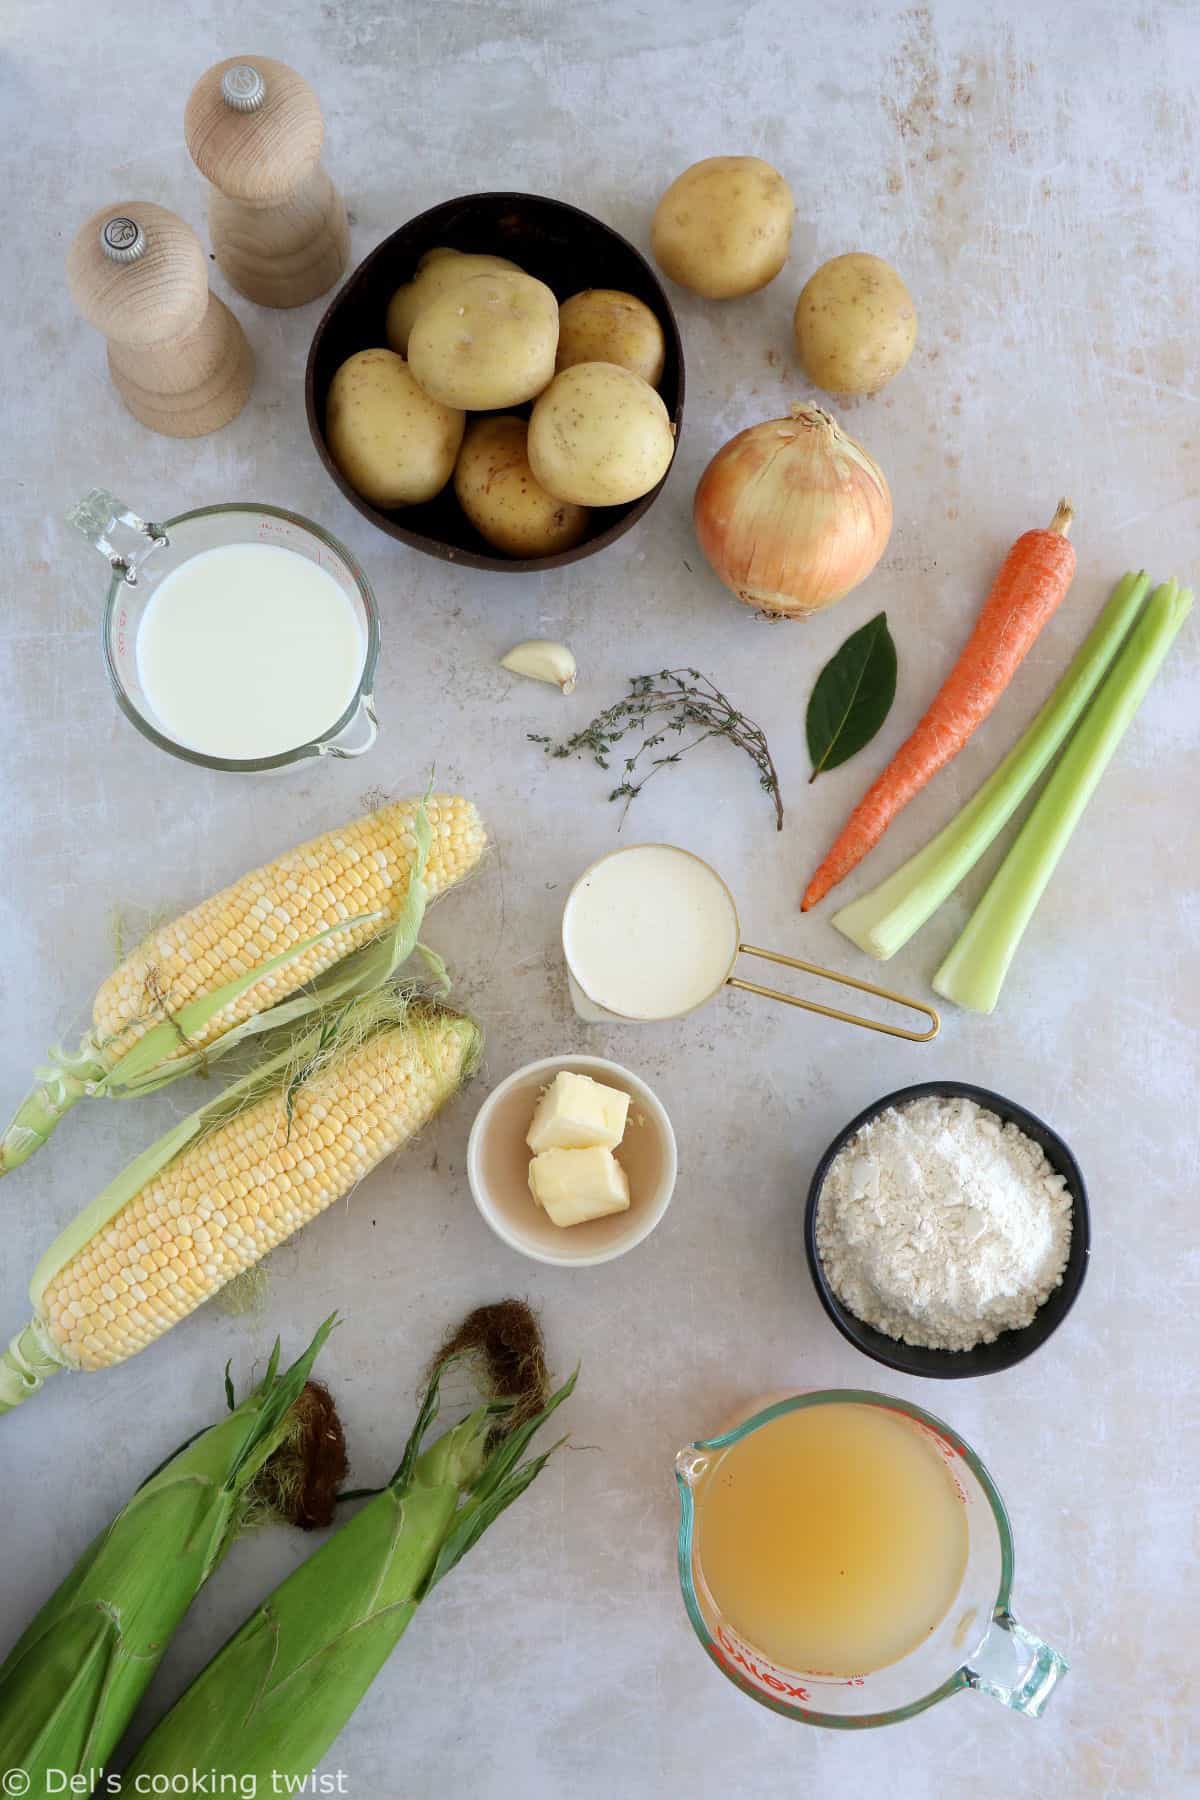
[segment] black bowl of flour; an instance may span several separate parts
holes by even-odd
[[[866,1356],[887,1367],[906,1374],[935,1379],[975,1377],[1002,1371],[1029,1357],[1053,1335],[1076,1301],[1087,1271],[1090,1246],[1090,1223],[1085,1183],[1078,1164],[1066,1143],[1036,1115],[997,1093],[965,1083],[946,1081],[921,1083],[886,1095],[865,1109],[840,1132],[819,1161],[810,1185],[805,1216],[805,1247],[811,1276],[822,1306],[840,1333]],[[993,1341],[967,1349],[942,1349],[910,1344],[886,1334],[859,1318],[836,1294],[826,1276],[817,1247],[817,1218],[820,1195],[834,1160],[860,1129],[888,1110],[931,1098],[963,1098],[1014,1125],[1040,1147],[1052,1169],[1064,1179],[1071,1206],[1071,1239],[1066,1265],[1060,1280],[1026,1326],[1002,1331]]]

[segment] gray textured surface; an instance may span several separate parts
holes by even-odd
[[[835,823],[941,680],[1008,542],[1069,492],[1079,506],[1077,583],[990,723],[904,817],[866,871],[873,882],[950,815],[1029,718],[1122,568],[1187,572],[1198,529],[1194,8],[1082,3],[1000,10],[976,0],[921,9],[714,4],[318,6],[42,3],[4,11],[6,466],[3,1096],[15,1100],[45,1043],[74,1033],[111,958],[109,912],[187,904],[281,847],[354,813],[367,786],[412,791],[430,767],[479,799],[498,845],[487,871],[429,927],[490,1033],[486,1073],[419,1144],[277,1256],[262,1316],[199,1315],[142,1358],[102,1377],[63,1379],[0,1428],[9,1493],[0,1561],[0,1637],[9,1638],[144,1469],[217,1408],[226,1356],[243,1381],[278,1329],[292,1349],[333,1306],[347,1315],[325,1358],[364,1481],[394,1461],[417,1369],[445,1325],[472,1303],[515,1289],[540,1304],[557,1367],[584,1359],[570,1450],[437,1595],[333,1754],[352,1795],[424,1797],[885,1794],[1160,1796],[1194,1793],[1194,1612],[1185,1595],[1195,1553],[1196,628],[1179,645],[1073,842],[992,1020],[950,1015],[935,1047],[903,1047],[732,994],[687,1023],[633,1033],[582,1027],[570,1012],[555,940],[560,901],[578,869],[617,840],[603,775],[586,765],[546,765],[523,734],[581,722],[634,671],[685,660],[710,671],[769,728],[790,808],[781,837],[747,767],[720,747],[653,784],[628,828],[709,854],[737,890],[751,940],[860,968],[823,915],[800,921],[796,896]],[[561,194],[645,243],[656,193],[691,159],[718,151],[761,151],[789,174],[800,209],[791,264],[764,295],[719,307],[677,297],[688,357],[689,412],[673,478],[643,527],[604,556],[539,582],[457,573],[377,538],[325,479],[306,438],[300,376],[319,306],[277,315],[233,299],[259,359],[253,402],[227,431],[194,445],[150,437],[123,413],[106,379],[101,342],[71,316],[61,268],[76,223],[108,199],[152,197],[203,227],[203,195],[182,143],[182,103],[210,60],[259,47],[311,76],[328,115],[328,164],[353,210],[356,259],[403,219],[449,194],[503,184]],[[1092,1183],[1096,1254],[1082,1303],[1051,1349],[985,1385],[889,1384],[949,1416],[991,1463],[1015,1518],[1020,1614],[1073,1659],[1073,1672],[1038,1725],[968,1695],[891,1734],[819,1735],[751,1707],[706,1664],[685,1624],[674,1577],[672,1450],[763,1389],[875,1381],[818,1310],[802,1260],[799,1211],[812,1163],[842,1121],[883,1090],[942,1073],[992,1085],[1039,1109],[1072,1142]],[[347,540],[369,569],[384,609],[383,738],[370,760],[284,781],[213,778],[157,755],[115,713],[96,648],[103,571],[61,523],[68,505],[98,481],[153,515],[231,497],[259,497],[307,513]],[[707,577],[690,536],[689,493],[725,435],[805,394],[787,338],[794,293],[819,259],[856,246],[894,259],[918,296],[922,336],[910,368],[884,396],[842,410],[893,479],[897,524],[888,556],[867,587],[807,629],[757,623]],[[544,1270],[505,1251],[476,1216],[463,1179],[464,1137],[484,1086],[524,1060],[572,1047],[627,1060],[659,1089],[680,1133],[680,1189],[660,1231],[628,1260],[581,1274]],[[75,1111],[38,1163],[5,1183],[0,1319],[22,1323],[28,1270],[56,1228],[193,1096],[178,1090],[145,1105]],[[900,689],[891,722],[858,762],[807,790],[801,719],[812,676],[838,641],[885,606],[900,650]],[[196,1609],[153,1690],[165,1702],[303,1545],[274,1535],[241,1546]],[[518,637],[567,638],[584,672],[574,700],[506,679],[494,659]],[[920,989],[979,890],[980,875],[889,968],[898,985]]]

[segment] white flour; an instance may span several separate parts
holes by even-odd
[[[842,1303],[867,1324],[910,1345],[966,1350],[1028,1323],[1063,1275],[1071,1238],[1071,1203],[1064,1179],[1052,1170],[1039,1144],[967,1098],[928,1098],[887,1110],[861,1129],[833,1161],[821,1190],[816,1225],[817,1248],[828,1281]]]

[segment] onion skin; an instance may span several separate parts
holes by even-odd
[[[790,417],[770,420],[742,431],[718,451],[701,477],[694,500],[694,523],[700,546],[718,578],[745,604],[776,617],[805,617],[835,603],[870,575],[888,543],[893,517],[890,489],[880,467],[822,408],[796,405]]]

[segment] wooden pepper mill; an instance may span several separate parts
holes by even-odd
[[[206,254],[192,229],[172,212],[149,201],[132,201],[101,209],[80,229],[70,248],[67,265],[69,286],[77,310],[108,339],[109,372],[124,403],[140,422],[159,433],[176,437],[198,437],[222,427],[240,412],[249,394],[253,373],[253,355],[238,320],[209,289]]]
[[[316,94],[304,79],[284,63],[266,56],[230,58],[213,66],[199,79],[186,104],[185,135],[191,157],[212,186],[209,217],[213,248],[220,268],[235,289],[258,303],[281,308],[299,306],[327,291],[342,275],[349,257],[349,230],[342,199],[319,161],[325,128]]]

